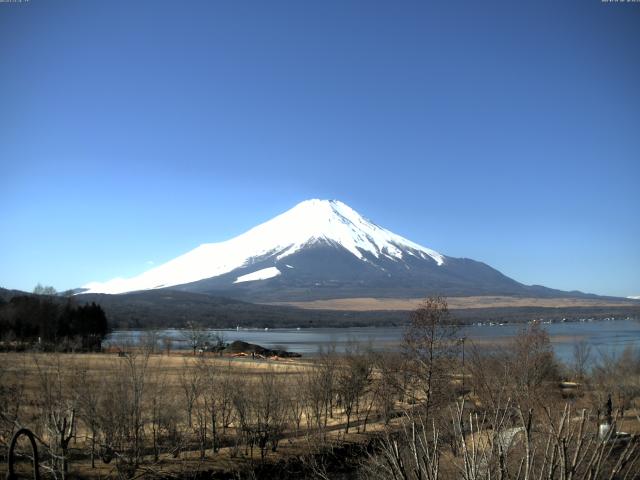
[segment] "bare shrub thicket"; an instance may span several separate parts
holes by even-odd
[[[611,353],[601,351],[596,353],[590,377],[586,379],[589,384],[588,393],[593,409],[600,410],[610,396],[622,416],[626,410],[640,407],[640,348],[633,346],[627,346],[621,355],[617,356]]]
[[[9,443],[12,436],[19,428],[23,424],[27,421],[24,398],[26,384],[25,381],[25,369],[23,365],[17,364],[10,367],[0,368],[0,446],[6,447]],[[6,448],[0,449],[0,461],[6,462]]]
[[[498,347],[484,348],[471,345],[467,368],[470,374],[471,387],[478,404],[489,411],[499,409],[509,399],[521,405],[523,409],[536,408],[543,401],[548,402],[557,396],[556,382],[560,379],[559,367],[555,359],[548,335],[539,325],[533,324],[521,329],[511,341]]]
[[[471,391],[452,396],[447,390],[454,382],[454,369],[444,365],[455,365],[455,355],[449,355],[451,344],[444,328],[439,334],[436,325],[446,317],[446,305],[434,298],[423,305],[419,320],[411,325],[415,332],[417,322],[424,330],[407,338],[419,379],[425,382],[423,398],[415,398],[416,408],[406,410],[399,424],[388,428],[378,451],[365,466],[363,478],[374,479],[390,478],[407,480],[460,478],[465,480],[488,479],[548,480],[591,479],[638,479],[640,470],[640,437],[618,433],[622,426],[630,427],[629,418],[624,418],[624,408],[634,408],[629,399],[637,399],[639,392],[635,389],[640,376],[638,357],[631,348],[619,357],[602,356],[590,375],[587,367],[588,351],[582,347],[573,370],[576,377],[588,383],[596,408],[587,409],[565,403],[559,389],[560,369],[555,359],[547,333],[536,323],[523,328],[515,338],[496,347],[471,346],[466,366]],[[602,413],[603,399],[613,397],[618,410],[606,418]],[[437,387],[434,379],[440,382],[442,390]],[[635,431],[640,428],[637,417]]]
[[[598,423],[592,420],[586,410],[574,411],[569,405],[557,412],[547,408],[540,417],[531,410],[524,412],[517,406],[512,406],[516,421],[512,422],[505,411],[465,414],[464,401],[458,401],[452,409],[450,420],[455,436],[456,452],[452,453],[442,440],[439,430],[425,423],[422,417],[407,416],[402,423],[400,430],[385,437],[379,451],[364,468],[367,479],[402,479],[406,480],[459,478],[464,480],[495,479],[531,480],[554,479],[562,480],[579,479],[634,479],[639,477],[640,443],[636,436],[623,443],[615,439],[616,420],[607,436],[599,437]]]

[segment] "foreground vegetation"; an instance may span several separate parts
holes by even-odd
[[[558,365],[545,332],[536,325],[526,327],[517,338],[498,349],[477,347],[459,337],[442,299],[429,299],[413,313],[402,353],[392,354],[371,353],[354,345],[344,354],[326,351],[311,359],[256,360],[207,354],[157,352],[155,343],[116,354],[1,353],[0,357],[0,444],[5,462],[9,440],[18,427],[27,426],[38,436],[41,470],[51,477],[136,478],[140,477],[287,478],[520,479],[638,478],[639,462],[640,353],[629,348],[621,358],[594,357],[586,344],[577,344],[572,365]],[[19,467],[28,471],[28,449],[23,440],[19,441]]]

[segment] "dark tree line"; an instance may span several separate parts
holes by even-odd
[[[75,305],[69,300],[64,303],[53,297],[32,295],[15,296],[8,302],[0,305],[0,339],[6,349],[12,344],[23,346],[30,344],[37,344],[46,349],[81,350],[99,350],[103,339],[109,331],[108,322],[104,310],[94,302],[84,305]]]

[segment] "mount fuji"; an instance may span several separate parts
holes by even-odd
[[[183,255],[132,278],[90,283],[78,290],[82,293],[99,293],[114,294],[163,289],[220,295],[259,302],[299,301],[359,297],[392,298],[411,298],[434,294],[453,296],[493,295],[551,297],[585,296],[579,292],[564,292],[539,286],[527,286],[508,277],[486,264],[469,259],[449,257],[397,235],[365,218],[340,200],[306,200],[278,216],[230,240],[218,243],[203,244]]]

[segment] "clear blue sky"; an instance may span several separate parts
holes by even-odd
[[[65,289],[92,281],[134,275],[204,243],[228,239],[308,198],[339,198],[379,224],[444,254],[480,259],[522,282],[615,295],[640,295],[640,3],[612,4],[598,0],[462,1],[140,1],[31,0],[20,4],[0,2],[0,286],[30,290],[38,282]]]

